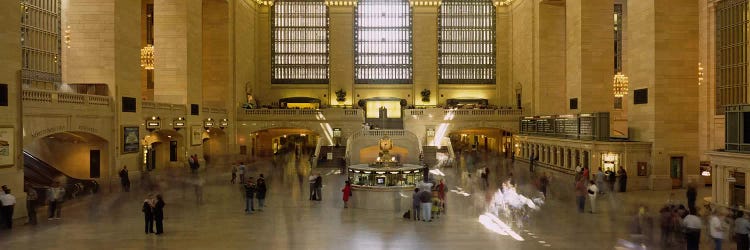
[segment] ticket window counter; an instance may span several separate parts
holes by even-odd
[[[419,171],[409,171],[406,174],[404,171],[398,172],[395,171],[391,172],[384,172],[368,171],[352,170],[350,175],[354,185],[359,186],[382,187],[414,186],[415,185],[423,180],[423,174]]]
[[[613,153],[602,153],[601,155],[602,163],[602,167],[603,171],[608,171],[608,170],[616,173],[620,166],[619,163],[619,158],[620,158],[619,154]]]

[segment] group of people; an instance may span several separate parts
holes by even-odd
[[[244,185],[245,201],[245,213],[250,214],[255,211],[254,199],[258,199],[258,210],[261,211],[265,206],[265,199],[267,191],[267,186],[263,174],[260,174],[256,182],[253,177],[249,177]]]
[[[144,213],[145,221],[145,233],[148,234],[153,233],[160,236],[164,232],[163,227],[164,211],[165,203],[163,199],[162,195],[158,194],[154,199],[154,195],[149,194],[143,203],[142,212]],[[154,232],[154,223],[157,229]]]
[[[582,167],[578,166],[576,169],[575,182],[574,186],[576,197],[576,202],[578,210],[581,213],[585,212],[585,203],[587,195],[590,202],[591,209],[590,212],[595,214],[596,210],[596,202],[597,196],[609,192],[615,193],[615,180],[619,177],[619,192],[626,192],[627,174],[623,167],[619,169],[617,176],[610,170],[605,171],[600,167],[595,175],[595,179],[590,179],[591,176],[588,167]]]
[[[245,175],[247,171],[247,166],[243,163],[245,162],[239,162],[239,164],[233,164],[231,170],[231,179],[230,183],[234,185],[239,174],[239,183],[242,184],[244,183]]]
[[[413,220],[431,222],[433,213],[437,216],[444,210],[445,198],[445,185],[442,179],[433,187],[432,183],[427,183],[419,188],[415,188],[412,197],[412,205],[411,216]],[[405,216],[407,219],[409,216]]]
[[[8,229],[12,229],[14,209],[17,201],[15,196],[11,194],[11,190],[7,185],[3,185],[0,189],[2,190],[0,193],[0,225]],[[60,184],[59,182],[54,182],[51,187],[46,189],[46,201],[48,205],[48,220],[55,220],[60,219],[61,207],[63,201],[66,193],[64,188]],[[41,203],[39,201],[39,195],[35,188],[28,184],[25,185],[26,196],[26,203],[28,220],[27,224],[33,225],[37,225],[37,217],[36,210]]]

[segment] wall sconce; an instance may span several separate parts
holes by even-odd
[[[208,130],[214,126],[215,125],[215,121],[211,118],[206,118],[208,119],[204,120],[203,125],[206,130]]]
[[[64,33],[64,42],[66,46],[66,48],[71,48],[71,44],[70,46],[71,40],[71,38],[70,31],[71,33],[70,26],[68,25],[65,30]]]
[[[220,121],[219,126],[222,130],[223,129],[229,126],[229,120],[226,118],[224,118]]]
[[[173,122],[173,128],[177,131],[178,131],[186,126],[186,121],[184,117],[177,117]]]
[[[147,130],[152,131],[160,129],[161,122],[159,117],[153,116],[151,118],[146,120],[145,125]]]

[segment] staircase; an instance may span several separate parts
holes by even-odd
[[[346,147],[322,146],[320,148],[320,154],[318,157],[318,162],[317,167],[326,168],[334,168],[345,167],[346,163],[345,162]],[[332,158],[330,161],[328,158],[328,153],[332,153]]]
[[[422,162],[425,164],[430,167],[433,167],[438,164],[436,154],[437,156],[437,147],[433,146],[423,146],[423,157]]]

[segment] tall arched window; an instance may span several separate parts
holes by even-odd
[[[439,84],[495,84],[495,61],[495,10],[492,0],[443,0],[440,9],[438,42],[439,40]]]
[[[273,7],[272,26],[273,30],[272,37],[273,44],[272,49],[272,83],[277,84],[289,83],[294,84],[327,84],[329,80],[329,66],[328,25],[327,8],[323,0],[275,0]]]
[[[408,0],[360,0],[356,6],[355,27],[355,82],[361,84],[376,83],[399,84],[408,84],[412,82],[413,65],[412,60],[412,36],[411,27],[412,21],[410,4]]]

